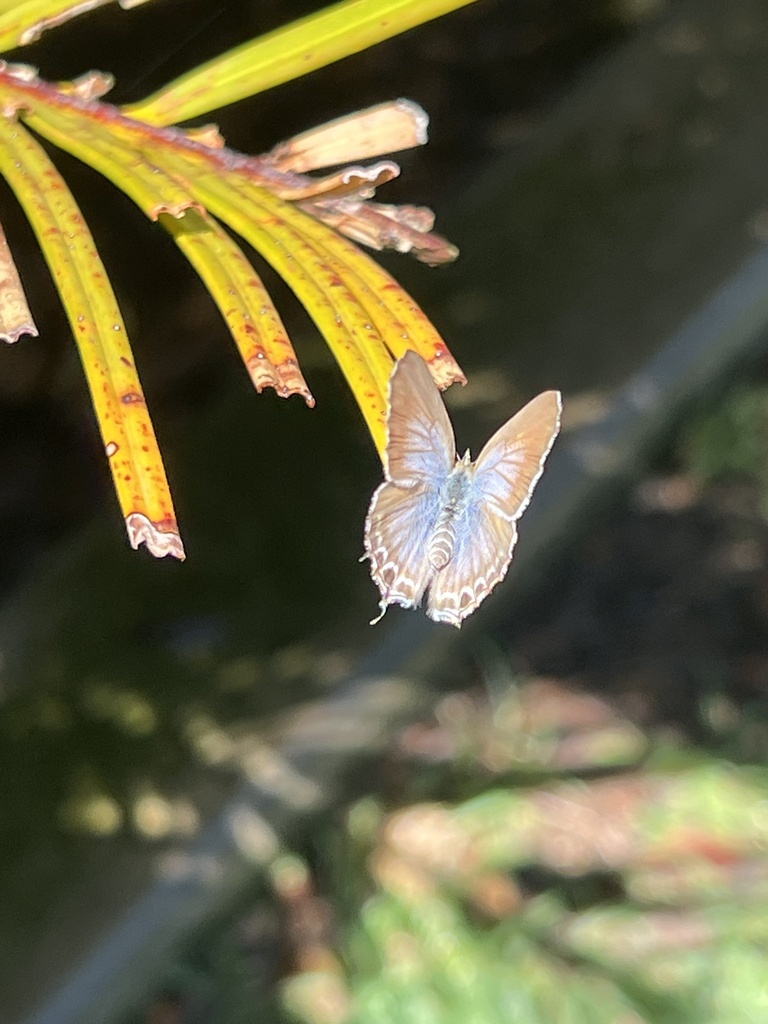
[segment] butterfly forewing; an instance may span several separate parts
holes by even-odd
[[[391,377],[389,411],[387,423],[388,435],[386,454],[386,479],[406,487],[421,484],[436,487],[441,486],[455,461],[455,441],[452,426],[438,389],[424,361],[414,352],[409,350],[398,362]]]
[[[546,391],[534,398],[497,431],[482,449],[475,465],[475,486],[479,499],[488,502],[491,509],[504,518],[514,520],[518,519],[527,506],[560,427],[561,397],[558,391]]]

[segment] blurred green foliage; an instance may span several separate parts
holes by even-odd
[[[205,983],[216,1023],[293,1019],[301,1024],[681,1024],[724,1024],[765,1019],[768,996],[768,914],[768,773],[650,741],[607,701],[551,681],[531,679],[494,701],[468,692],[444,698],[432,721],[405,730],[391,764],[371,784],[384,793],[396,779],[397,798],[367,797],[315,834],[311,849],[278,857],[270,870],[269,885],[248,913],[235,942],[231,928],[206,939]],[[270,920],[278,1006],[255,997],[260,961]],[[450,799],[445,784],[461,754],[464,792],[473,777],[478,793],[469,799]],[[424,774],[441,800],[424,799]],[[246,935],[260,935],[255,950]],[[222,1016],[222,998],[231,1008]]]
[[[728,475],[738,474],[750,477],[760,482],[763,492],[768,492],[768,461],[765,456],[768,449],[768,387],[761,383],[741,383],[729,390],[723,398],[713,405],[709,403],[690,419],[683,429],[683,436],[680,448],[687,469],[696,477],[708,483]]]

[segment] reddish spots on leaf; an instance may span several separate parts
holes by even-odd
[[[149,448],[147,445],[142,445],[142,446],[141,450],[146,453],[148,453],[150,449]]]
[[[172,532],[177,529],[177,525],[175,517],[169,514],[165,516],[165,517],[154,522],[157,529],[163,532]]]
[[[124,365],[128,367],[133,368],[133,364],[132,363],[128,358],[124,356],[120,356],[120,360]]]
[[[144,397],[138,392],[133,391],[131,392],[127,392],[121,395],[120,400],[123,405],[137,404],[144,404]]]

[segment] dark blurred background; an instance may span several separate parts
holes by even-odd
[[[483,1],[215,116],[230,147],[252,153],[351,110],[405,95],[431,114],[430,144],[398,158],[404,172],[378,198],[427,204],[462,255],[454,266],[434,271],[390,254],[380,259],[426,309],[471,377],[467,389],[447,396],[461,443],[478,444],[537,389],[564,388],[564,435],[528,514],[511,576],[459,637],[396,608],[372,631],[377,596],[360,557],[363,517],[381,469],[358,412],[323,342],[283,284],[254,257],[292,335],[318,408],[254,393],[214,306],[169,240],[106,183],[65,154],[54,153],[90,224],[121,301],[170,479],[188,559],[183,565],[128,551],[78,358],[34,240],[6,187],[0,201],[41,336],[0,352],[0,672],[0,991],[8,1022],[128,1021],[179,1024],[296,1019],[312,1022],[451,1020],[732,1021],[691,998],[701,977],[728,971],[727,946],[747,1009],[759,1005],[758,967],[766,937],[738,900],[761,907],[765,879],[763,789],[768,639],[765,443],[768,418],[764,349],[768,140],[768,13],[758,1]],[[132,102],[220,52],[323,6],[318,3],[163,0],[128,12],[98,9],[12,55],[56,81],[96,68],[115,74],[114,103]],[[681,817],[659,825],[653,863],[690,862],[682,911],[645,877],[653,814],[662,816],[673,775]],[[573,937],[606,905],[650,938],[642,950],[600,923],[594,948]],[[449,993],[455,957],[470,967],[463,1010]],[[656,967],[671,947],[689,957],[661,981]],[[434,900],[446,881],[451,894],[430,927],[423,892]],[[454,938],[454,954],[436,953],[428,927]],[[701,921],[715,889],[728,909]],[[549,989],[563,990],[562,1006],[539,1001]],[[459,867],[440,859],[459,847],[467,853]],[[529,1008],[511,1015],[508,987]],[[425,999],[432,1016],[407,1015]]]

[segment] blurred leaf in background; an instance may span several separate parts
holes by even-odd
[[[366,798],[349,809],[342,827],[317,831],[309,854],[278,853],[269,871],[274,902],[261,900],[235,931],[205,941],[194,984],[186,976],[182,1009],[192,987],[210,1001],[208,1021],[245,1021],[247,992],[257,1001],[251,1011],[261,1020],[257,990],[261,941],[272,926],[280,962],[282,1017],[308,1024],[433,1024],[573,1021],[585,1024],[663,1024],[760,1020],[766,997],[764,963],[768,942],[764,911],[768,882],[768,779],[763,769],[739,767],[702,756],[683,758],[663,742],[653,742],[605,700],[551,680],[530,679],[512,686],[503,699],[491,702],[471,690],[444,698],[432,720],[408,727],[378,782],[383,796]],[[424,789],[424,776],[443,799],[402,804],[403,791]],[[398,788],[397,806],[387,808],[388,777]],[[478,795],[458,800],[449,794],[475,787]],[[225,979],[241,973],[241,982],[228,985]]]

